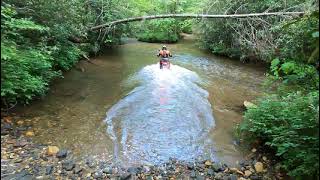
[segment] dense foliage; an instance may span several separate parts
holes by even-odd
[[[171,43],[176,42],[180,39],[180,35],[181,31],[180,27],[176,20],[172,19],[166,19],[158,21],[160,20],[151,21],[147,22],[142,25],[141,30],[137,35],[138,40],[148,42],[162,42]]]
[[[1,3],[1,71],[2,75],[1,80],[1,97],[2,103],[5,107],[9,107],[17,103],[28,103],[32,98],[44,95],[51,80],[57,77],[61,77],[61,71],[69,70],[82,56],[86,56],[89,53],[97,53],[101,46],[108,45],[120,42],[120,38],[125,28],[121,26],[103,31],[92,32],[88,32],[87,28],[96,24],[115,19],[121,18],[126,16],[124,5],[127,1],[85,1],[81,0],[65,1],[62,4],[55,1],[46,1],[8,0]]]
[[[213,14],[258,13],[265,12],[288,11],[306,11],[308,15],[302,18],[305,22],[295,23],[296,18],[286,17],[275,17],[255,18],[235,19],[227,20],[223,19],[215,20],[204,20],[200,22],[198,33],[200,37],[200,43],[202,47],[210,50],[214,53],[229,56],[243,60],[261,60],[269,62],[280,54],[290,58],[288,53],[306,50],[303,55],[310,56],[310,50],[312,41],[308,41],[312,38],[310,32],[315,32],[318,27],[318,18],[314,16],[310,17],[309,13],[317,10],[312,0],[301,0],[279,1],[275,0],[249,1],[242,0],[240,1],[231,0],[225,1],[213,0],[204,3],[204,11]],[[293,56],[297,59],[301,57]],[[297,41],[293,44],[292,40]]]
[[[244,119],[239,128],[241,137],[248,142],[258,139],[275,150],[281,159],[280,166],[295,178],[312,178],[319,177],[319,129],[319,73],[318,69],[319,53],[319,19],[318,2],[313,0],[281,1],[272,0],[254,1],[237,1],[233,0],[221,1],[216,0],[204,2],[204,11],[217,14],[251,13],[273,11],[304,11],[308,13],[301,17],[275,17],[239,19],[201,20],[197,31],[201,47],[208,49],[214,53],[240,59],[242,61],[264,61],[270,64],[270,70],[267,74],[267,79],[265,83],[268,93],[257,101],[257,107],[248,110],[245,114]]]
[[[138,40],[142,41],[151,42],[167,42],[171,43],[176,42],[181,38],[180,34],[183,32],[188,33],[192,33],[192,24],[190,20],[178,19],[169,18],[167,19],[162,19],[158,20],[146,21],[142,23],[136,25],[137,29],[136,35]],[[157,0],[152,2],[150,1],[143,1],[139,2],[141,7],[141,3],[145,5],[142,12],[141,10],[137,15],[156,14],[174,14],[186,12],[191,12],[195,11],[198,2],[194,0],[173,0],[165,1],[161,0]]]
[[[262,98],[259,102],[258,108],[252,108],[247,111],[245,115],[245,119],[240,128],[245,131],[247,137],[255,138],[259,138],[269,145],[277,150],[277,156],[281,156],[282,160],[281,164],[283,168],[289,171],[289,175],[296,177],[300,177],[309,178],[316,175],[319,175],[319,98],[319,92],[315,91],[307,94],[300,92],[289,93],[285,95],[281,96],[275,94]]]

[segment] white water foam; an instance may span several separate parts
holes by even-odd
[[[115,149],[114,153],[117,160],[126,164],[141,164],[143,163],[156,164],[168,161],[171,158],[188,161],[193,160],[202,156],[213,159],[213,142],[208,136],[208,132],[215,126],[211,106],[208,100],[208,92],[200,87],[201,80],[197,74],[185,68],[175,65],[171,65],[171,69],[159,69],[159,64],[153,64],[145,67],[132,78],[140,81],[140,85],[134,89],[126,96],[109,109],[105,121],[108,127],[107,132],[114,142]]]

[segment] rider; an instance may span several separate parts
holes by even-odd
[[[161,50],[159,50],[158,57],[161,56],[160,63],[160,68],[161,70],[163,65],[162,64],[163,62],[167,62],[170,63],[169,61],[169,57],[172,57],[172,55],[165,45],[163,45]]]

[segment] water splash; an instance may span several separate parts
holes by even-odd
[[[167,161],[172,158],[189,161],[201,157],[213,159],[213,143],[208,136],[208,132],[215,126],[211,106],[208,100],[208,92],[200,87],[201,80],[197,74],[191,71],[176,65],[171,65],[171,69],[159,69],[159,64],[153,64],[145,67],[130,79],[136,79],[140,81],[140,85],[135,88],[126,96],[108,110],[105,121],[108,126],[107,132],[114,142],[114,155],[117,160],[126,164],[140,164],[144,163],[153,164],[158,164]]]

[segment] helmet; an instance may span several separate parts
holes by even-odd
[[[162,47],[162,50],[166,50],[167,48],[164,44]]]

